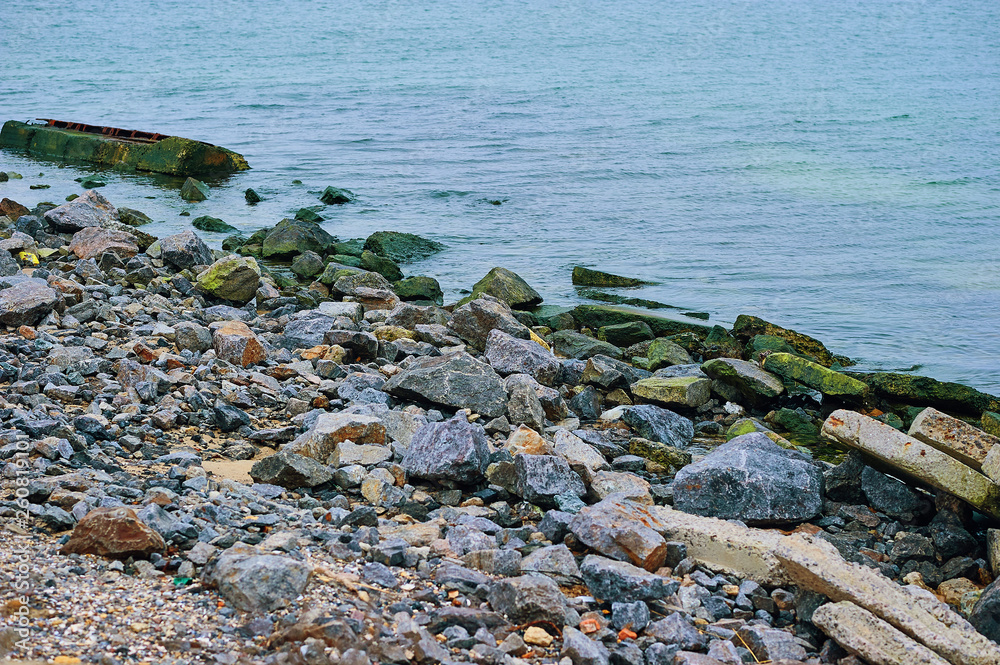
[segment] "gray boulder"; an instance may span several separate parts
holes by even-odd
[[[41,279],[26,278],[22,281],[15,282],[13,286],[0,290],[0,324],[12,327],[18,327],[24,325],[34,325],[40,321],[53,310],[59,301],[56,291],[51,288]]]
[[[467,422],[464,412],[458,414],[449,420],[425,425],[414,434],[400,464],[412,477],[430,480],[448,480],[460,483],[473,483],[481,480],[489,463],[490,453],[483,427]]]
[[[969,619],[970,623],[982,634],[995,642],[1000,643],[1000,579],[997,579],[984,589],[979,599],[973,607]]]
[[[190,230],[163,238],[158,241],[160,256],[163,261],[181,269],[188,268],[197,265],[211,265],[214,261],[212,252],[199,236]]]
[[[86,227],[107,227],[111,224],[120,222],[118,211],[105,197],[95,190],[88,190],[82,195],[72,201],[59,206],[48,211],[43,215],[45,219],[53,229],[59,232],[74,233]]]
[[[597,355],[604,355],[619,360],[623,354],[619,348],[607,342],[604,342],[571,330],[561,330],[551,334],[546,338],[556,353],[571,358],[585,360]]]
[[[0,276],[10,276],[18,274],[20,271],[20,266],[8,251],[0,251]]]
[[[468,408],[489,418],[495,418],[505,414],[507,406],[507,396],[499,376],[490,366],[475,359],[467,353],[461,352],[439,356],[419,358],[410,364],[407,369],[393,376],[383,387],[384,392],[406,399],[424,400],[457,409]]]
[[[324,344],[324,337],[326,333],[335,328],[335,318],[321,314],[315,310],[308,310],[299,313],[287,323],[282,335],[278,338],[277,345],[290,350],[311,348],[315,346]]]
[[[337,240],[317,224],[293,219],[282,219],[265,237],[262,244],[262,257],[289,257],[311,251],[323,255]]]
[[[595,555],[589,555],[584,558],[580,571],[586,585],[594,597],[607,602],[624,602],[642,600],[662,599],[676,592],[679,587],[678,581],[660,576],[623,561],[618,561]]]
[[[561,362],[536,342],[515,337],[497,328],[488,333],[485,349],[485,357],[490,364],[502,376],[521,373],[530,375],[541,384],[551,386],[557,381],[561,368]]]
[[[208,328],[192,322],[181,322],[174,325],[175,335],[175,343],[179,350],[183,350],[187,349],[196,352],[206,351],[212,347],[212,335]]]
[[[272,611],[285,606],[306,589],[312,572],[308,564],[286,556],[256,554],[251,548],[236,546],[224,552],[214,563],[206,567],[205,579],[207,583],[218,587],[220,593],[230,605],[239,610],[256,613]]]
[[[385,321],[386,325],[400,326],[409,330],[416,330],[416,325],[447,325],[449,318],[448,312],[440,308],[432,306],[422,306],[405,303],[401,303],[391,310]]]
[[[762,433],[754,432],[739,436],[719,447],[701,460],[680,470],[674,480],[674,507],[685,512],[724,519],[738,519],[750,525],[775,525],[805,521],[818,515],[822,509],[823,477],[821,470],[802,453],[781,448]]]
[[[566,460],[556,456],[519,454],[514,457],[515,473],[514,488],[516,493],[527,501],[546,507],[552,507],[556,496],[569,495],[580,497],[586,495],[586,488],[580,476],[573,472]]]
[[[580,570],[572,553],[565,545],[561,544],[538,548],[522,559],[521,564],[521,571],[525,573],[536,573],[546,575],[561,585],[568,585],[578,584],[581,580]]]
[[[494,611],[507,616],[509,620],[517,624],[539,621],[547,621],[559,626],[564,625],[567,610],[565,597],[556,583],[546,577],[525,575],[518,577],[501,580],[495,584],[489,594],[488,599]]]
[[[577,629],[567,626],[563,633],[563,645],[559,654],[570,659],[574,665],[607,665],[610,661],[610,653],[603,643],[592,639]]]
[[[255,482],[276,485],[290,489],[295,489],[301,487],[313,487],[329,481],[333,476],[324,465],[308,457],[288,452],[280,452],[257,461],[251,468],[250,475]]]
[[[510,307],[492,296],[482,295],[455,310],[448,325],[456,334],[474,348],[481,351],[485,349],[490,330],[498,329],[516,338],[530,339],[530,330],[515,318]]]
[[[690,444],[694,435],[694,425],[692,421],[667,409],[652,405],[640,405],[627,408],[623,413],[622,420],[639,434],[643,438],[667,444],[679,448],[684,448]]]

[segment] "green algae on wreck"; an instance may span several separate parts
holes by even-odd
[[[182,176],[202,176],[214,174],[226,174],[248,169],[249,165],[243,156],[227,149],[199,141],[179,137],[51,121],[45,126],[10,120],[0,130],[0,147],[25,151],[31,155],[60,161],[85,162],[111,167],[122,165],[139,170]]]

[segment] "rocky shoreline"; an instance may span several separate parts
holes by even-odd
[[[565,665],[711,665],[767,662],[982,665],[1000,663],[1000,547],[1000,419],[998,398],[964,386],[901,374],[858,373],[816,339],[747,315],[729,329],[709,323],[705,314],[596,291],[607,304],[552,308],[517,274],[495,267],[460,302],[445,306],[437,280],[400,269],[442,248],[418,236],[387,231],[343,242],[321,229],[313,207],[247,237],[235,235],[213,251],[192,230],[157,240],[140,230],[145,217],[90,190],[61,206],[0,201],[0,499],[3,628],[0,655],[63,663],[561,663]],[[636,286],[638,280],[578,267],[572,279],[580,287],[608,289]],[[351,192],[328,187],[323,204],[347,204]],[[199,216],[192,226],[215,231],[223,221]]]

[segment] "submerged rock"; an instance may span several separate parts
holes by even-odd
[[[210,192],[208,185],[192,177],[188,177],[183,184],[180,190],[180,197],[185,200],[194,202],[206,200],[209,196]]]
[[[364,248],[371,251],[377,255],[391,260],[397,263],[411,263],[423,260],[443,250],[445,246],[440,243],[409,233],[390,231],[380,231],[372,234],[365,240]]]
[[[494,267],[480,280],[473,286],[471,295],[461,301],[460,304],[473,301],[482,294],[487,294],[499,300],[514,309],[529,309],[541,303],[543,298],[519,276],[510,270],[500,267]]]
[[[580,266],[574,266],[572,273],[572,284],[579,286],[618,287],[634,287],[652,284],[652,282],[645,281],[640,279],[620,276],[591,269]]]
[[[337,240],[316,224],[292,219],[283,219],[263,238],[262,249],[262,257],[288,257],[310,251],[324,254]]]

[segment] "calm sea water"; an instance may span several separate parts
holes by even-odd
[[[181,211],[217,216],[249,232],[309,205],[328,183],[356,192],[358,203],[326,210],[326,229],[344,239],[390,228],[442,240],[449,250],[406,272],[431,274],[454,297],[496,264],[514,269],[555,305],[578,302],[569,274],[575,263],[659,281],[630,295],[708,311],[721,324],[747,312],[815,336],[870,368],[906,369],[1000,393],[1000,40],[1000,5],[992,0],[699,1],[646,3],[622,1],[345,2],[252,0],[226,2],[37,0],[4,4],[0,25],[2,119],[48,117],[169,133],[205,140],[243,152],[254,169],[217,183],[211,200],[193,205],[179,200],[173,179],[109,174],[105,193],[114,203],[142,209],[159,221],[147,230],[160,236],[189,227]],[[86,172],[2,153],[0,169],[22,172],[26,179],[0,185],[0,194],[30,204],[80,191],[73,179]],[[241,191],[251,185],[268,199],[256,207],[245,206]],[[53,185],[48,191],[28,191],[37,181]]]

